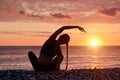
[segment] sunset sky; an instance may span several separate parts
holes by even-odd
[[[69,34],[71,38],[70,45],[90,45],[91,41],[94,40],[98,41],[99,45],[102,46],[120,45],[120,0],[0,0],[0,46],[21,46],[28,45],[26,46],[35,45],[42,45],[49,37],[54,31],[63,26],[68,25],[78,25],[84,27],[87,32],[86,34],[76,29],[63,31],[65,32],[62,33],[67,33]]]

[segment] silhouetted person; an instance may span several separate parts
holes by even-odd
[[[70,39],[69,35],[67,34],[65,34],[61,35],[56,41],[56,37],[62,32],[67,29],[79,28],[77,29],[81,30],[79,31],[86,32],[82,27],[78,26],[64,26],[60,28],[52,34],[44,44],[41,49],[39,57],[37,58],[33,52],[31,51],[28,53],[29,59],[35,71],[51,71],[58,70],[60,69],[60,65],[63,59],[62,51],[61,50],[60,45],[66,44],[66,47],[68,47],[68,43]]]

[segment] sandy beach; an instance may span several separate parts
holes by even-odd
[[[28,70],[30,71],[26,70],[0,70],[0,80],[120,80],[120,68],[111,68],[109,69],[76,69],[65,71],[64,70],[49,72],[35,72],[31,70],[32,71]]]

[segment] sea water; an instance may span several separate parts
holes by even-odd
[[[71,46],[69,47],[68,64],[68,69],[86,69],[103,68],[116,68],[120,67],[120,46],[98,46],[94,47],[88,46]],[[39,56],[41,47],[39,46],[0,46],[0,70],[18,69],[33,70],[31,63],[29,61],[28,57],[28,53],[29,51],[33,51],[36,55],[37,57]],[[61,64],[61,69],[63,69],[64,70],[66,66],[66,47],[64,46],[61,47],[62,51],[63,55],[64,55],[64,59],[62,63]]]

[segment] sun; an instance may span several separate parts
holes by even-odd
[[[91,40],[90,45],[93,46],[98,46],[99,45],[99,41],[97,40]]]

